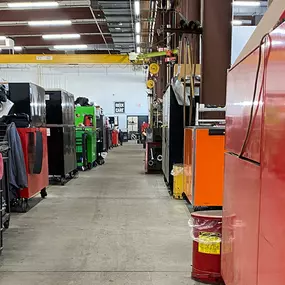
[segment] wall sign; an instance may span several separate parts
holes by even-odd
[[[121,114],[125,113],[125,102],[115,102],[115,113],[118,114],[118,113]]]

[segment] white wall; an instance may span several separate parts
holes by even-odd
[[[47,66],[25,65],[14,65],[6,66],[0,65],[0,78],[12,82],[32,82],[42,86],[47,89],[50,88],[62,88],[74,94],[75,98],[80,96],[89,98],[91,102],[94,102],[103,107],[105,114],[110,116],[114,115],[114,101],[125,101],[126,114],[120,116],[120,127],[122,130],[126,129],[126,115],[148,115],[148,102],[145,85],[145,76],[142,71],[133,71],[131,66],[105,66],[101,65],[95,66]]]
[[[237,58],[247,42],[253,33],[256,27],[257,26],[233,26],[232,33],[232,54],[231,63],[233,64]]]

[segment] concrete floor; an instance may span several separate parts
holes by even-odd
[[[174,285],[183,284],[192,285],[197,284],[190,279],[191,265],[191,241],[188,226],[189,213],[183,201],[173,200],[168,194],[161,175],[145,175],[143,171],[143,151],[141,145],[128,144],[112,150],[109,154],[105,165],[88,172],[80,173],[80,177],[71,181],[65,186],[53,186],[48,189],[48,198],[40,202],[27,213],[13,215],[9,231],[5,233],[5,246],[3,254],[0,258],[0,284],[7,285],[105,285],[109,284],[120,285]]]

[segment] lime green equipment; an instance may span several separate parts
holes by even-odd
[[[86,168],[90,169],[96,165],[97,153],[97,147],[96,124],[96,107],[92,106],[77,106],[75,109],[76,138],[76,142],[77,164],[78,168],[83,170],[88,169]]]

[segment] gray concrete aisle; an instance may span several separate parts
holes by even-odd
[[[3,254],[0,258],[0,285],[105,285],[109,284],[124,285],[161,285],[196,284],[190,280],[191,262],[191,243],[189,231],[187,224],[189,215],[183,201],[177,201],[170,198],[160,175],[144,175],[143,170],[143,151],[140,145],[128,144],[110,151],[105,165],[88,172],[80,173],[80,177],[70,182],[65,186],[53,186],[49,188],[47,199],[39,203],[26,214],[13,215],[10,229],[5,235],[5,246]]]

